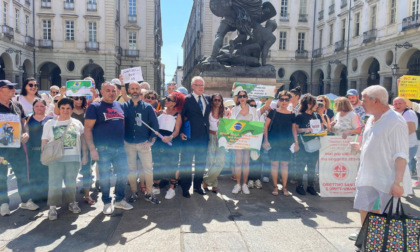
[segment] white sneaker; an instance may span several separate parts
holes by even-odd
[[[348,237],[349,240],[356,241],[360,231],[360,229],[354,233],[350,234]]]
[[[253,180],[249,180],[248,183],[248,187],[249,189],[253,189],[254,187],[254,181]]]
[[[72,202],[74,203],[69,203],[68,207],[69,211],[73,212],[74,213],[80,213],[81,211],[80,207],[79,207],[77,202]]]
[[[40,207],[34,203],[30,198],[26,203],[21,203],[20,208],[29,210],[33,211],[38,209]]]
[[[114,211],[114,205],[111,203],[107,203],[109,204],[105,204],[103,210],[103,214],[107,215],[111,215]]]
[[[160,194],[160,188],[153,187],[152,190],[152,194],[156,195]]]
[[[255,181],[255,188],[260,189],[262,189],[262,184],[260,180],[259,179]]]
[[[49,212],[48,213],[48,219],[52,221],[55,220],[57,220],[58,215],[55,206],[54,208],[50,208]]]
[[[130,210],[133,209],[133,206],[125,201],[126,200],[122,200],[120,201],[115,203],[114,207],[120,209],[126,210]]]
[[[241,190],[241,186],[238,184],[236,184],[233,189],[232,192],[234,194],[238,194]]]
[[[267,177],[263,177],[263,181],[264,183],[268,183],[269,182],[269,178]]]
[[[171,188],[170,187],[165,196],[165,199],[169,199],[167,200],[174,198],[174,197],[176,194],[175,195],[175,190]]]
[[[245,194],[250,194],[250,192],[248,186],[245,184],[243,184],[242,187],[242,192]]]
[[[7,203],[3,203],[0,208],[0,214],[1,216],[10,215],[10,213],[9,204]]]

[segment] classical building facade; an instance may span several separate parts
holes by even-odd
[[[273,65],[277,72],[276,81],[284,85],[287,90],[299,85],[305,90],[314,94],[333,93],[344,96],[346,89],[353,88],[361,90],[370,85],[375,84],[384,85],[394,96],[396,92],[395,78],[404,74],[420,75],[420,25],[419,0],[269,0],[277,10],[276,20],[278,27],[275,33],[277,40],[270,50],[268,63]],[[188,82],[190,73],[195,65],[202,57],[210,55],[213,42],[220,20],[212,14],[209,8],[209,1],[201,0],[195,0],[183,44],[184,52],[184,82]],[[226,44],[234,34],[228,34],[225,40]],[[398,68],[395,75],[391,74],[395,64]],[[411,47],[401,46],[406,42],[410,43]]]
[[[132,67],[141,66],[144,80],[149,82],[153,87],[159,89],[161,81],[160,50],[162,43],[160,13],[160,0],[106,0],[102,1],[92,0],[65,0],[61,1],[43,0],[38,1],[28,0],[13,1],[3,0],[2,5],[14,5],[8,8],[9,12],[20,10],[19,25],[20,34],[13,39],[9,39],[3,27],[2,42],[22,49],[22,65],[18,66],[16,62],[9,62],[11,58],[6,51],[1,55],[5,68],[5,77],[20,82],[24,76],[36,76],[39,80],[42,89],[47,89],[52,85],[63,85],[67,80],[83,78],[89,76],[94,78],[98,86],[104,81],[117,77],[121,69]],[[13,18],[15,14],[7,13],[7,17],[14,26]]]

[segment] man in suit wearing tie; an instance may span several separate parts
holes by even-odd
[[[195,157],[194,188],[195,192],[202,195],[206,194],[201,186],[205,169],[206,161],[207,149],[209,138],[209,124],[210,102],[210,97],[204,94],[205,81],[199,76],[192,77],[191,86],[193,92],[186,96],[182,114],[183,121],[190,121],[191,136],[188,140],[186,134],[181,134],[181,138],[187,142],[182,143],[184,147],[181,156],[182,161],[181,164],[188,164],[180,166],[180,184],[183,191],[183,197],[190,198],[189,190],[192,182],[192,171],[191,166],[194,155]]]

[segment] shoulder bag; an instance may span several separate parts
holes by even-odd
[[[304,147],[304,148],[306,152],[311,153],[318,151],[321,147],[321,143],[319,137],[315,137],[315,138],[306,142],[303,139],[302,134],[300,134],[300,138]],[[314,112],[316,120],[317,119],[319,119],[315,113]]]
[[[47,143],[44,147],[41,153],[41,162],[42,164],[47,166],[48,165],[52,162],[57,161],[62,159],[64,152],[64,144],[63,139],[72,123],[71,120],[60,138]]]

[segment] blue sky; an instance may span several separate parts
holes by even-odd
[[[192,0],[162,0],[161,3],[162,29],[163,34],[162,61],[161,61],[165,66],[165,82],[168,83],[174,74],[177,66],[177,56],[178,58],[178,64],[182,66],[183,59],[183,55],[181,47],[188,22],[193,2]]]

